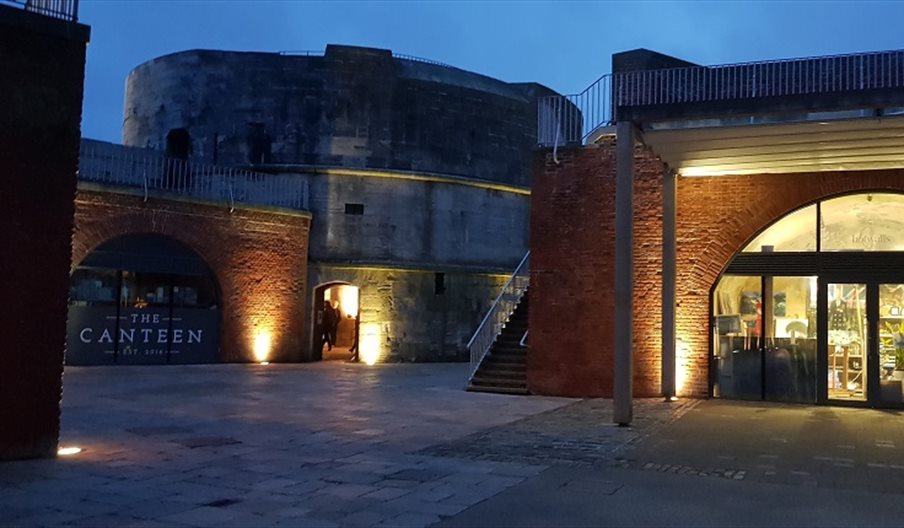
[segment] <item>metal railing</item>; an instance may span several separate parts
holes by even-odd
[[[0,0],[1,4],[10,4],[23,7],[25,11],[33,12],[43,15],[68,21],[77,22],[78,18],[78,6],[79,0]]]
[[[473,377],[477,369],[508,321],[529,286],[529,263],[530,251],[528,251],[523,258],[507,282],[473,335],[467,345],[470,355],[470,368],[469,379]]]
[[[538,145],[552,146],[585,141],[598,127],[607,125],[612,119],[612,103],[611,98],[612,74],[605,74],[580,93],[571,95],[543,96],[538,99]]]
[[[146,200],[150,191],[169,193],[199,200],[227,204],[232,208],[238,205],[268,206],[301,210],[308,210],[308,179],[295,175],[267,174],[238,169],[196,163],[169,158],[150,150],[87,139],[81,139],[78,181],[137,189],[143,191]]]
[[[904,88],[904,50],[887,51],[706,66],[624,72],[604,75],[579,94],[542,97],[538,102],[538,145],[548,146],[587,141],[599,128],[617,121],[616,109],[620,107],[698,103],[759,98],[823,94],[867,90]]]
[[[454,68],[454,66],[438,61],[430,59],[409,55],[392,52],[392,57],[396,59],[429,64],[450,68]],[[323,50],[285,50],[277,52],[281,55],[292,56],[301,56],[324,57],[326,52]]]
[[[294,56],[306,56],[321,57],[325,56],[325,51],[321,50],[286,50],[277,52],[281,55]]]
[[[810,95],[827,93],[904,87],[904,51],[883,51],[877,52],[754,62],[703,67],[695,67],[627,72],[615,74],[614,106],[634,106],[704,102],[778,96]]]
[[[393,52],[393,58],[415,62],[430,64],[444,67],[449,68],[454,68],[454,66],[438,61],[430,59],[409,55],[404,54],[400,54]]]

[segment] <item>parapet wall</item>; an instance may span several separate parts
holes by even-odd
[[[236,166],[255,164],[313,165],[419,171],[456,175],[524,186],[529,185],[530,150],[536,145],[536,97],[553,93],[537,83],[507,83],[452,67],[396,58],[387,50],[330,45],[323,56],[299,56],[263,53],[192,50],[160,57],[134,68],[127,80],[122,142],[127,145],[166,150],[169,131],[184,129],[190,139],[190,158],[208,163]]]

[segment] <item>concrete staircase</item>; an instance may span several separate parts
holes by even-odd
[[[498,336],[469,383],[467,390],[472,391],[512,394],[528,394],[526,375],[527,347],[521,347],[520,342],[528,328],[528,320],[529,300],[528,291],[525,291],[523,296],[502,331]]]

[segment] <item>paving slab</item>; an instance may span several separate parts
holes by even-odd
[[[85,526],[431,526],[665,525],[670,526],[901,525],[904,490],[904,414],[894,411],[715,401],[635,400],[635,423],[628,429],[611,424],[612,401],[512,396],[464,392],[467,365],[362,365],[321,363],[304,365],[232,365],[66,368],[61,441],[86,448],[76,457],[0,464],[0,525]]]
[[[101,523],[128,525],[236,526],[259,521],[275,525],[374,525],[398,517],[401,524],[434,518],[420,512],[450,493],[446,490],[420,490],[417,500],[385,506],[442,477],[485,470],[477,462],[447,461],[441,457],[414,453],[424,448],[565,405],[574,400],[490,395],[462,391],[468,368],[462,364],[404,365],[327,363],[302,365],[203,365],[152,367],[69,367],[65,368],[61,444],[82,446],[85,451],[76,457],[0,464],[0,524],[22,523],[55,526]],[[445,512],[457,511],[469,503],[434,506]],[[484,499],[489,490],[464,495],[474,502]]]

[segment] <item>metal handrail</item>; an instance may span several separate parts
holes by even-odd
[[[529,284],[529,263],[530,251],[528,251],[523,258],[497,297],[468,343],[467,347],[470,355],[470,371],[469,378],[473,377],[478,367],[502,330],[523,296]]]
[[[604,74],[579,94],[546,96],[538,98],[538,145],[553,146],[585,141],[598,127],[608,125],[613,120],[612,89],[612,74]]]
[[[519,344],[522,348],[527,346],[527,342],[529,331],[530,330],[526,330],[521,339],[519,342]]]
[[[78,6],[79,0],[0,0],[1,4],[10,4],[22,7],[26,11],[64,20],[74,22],[78,22]]]
[[[180,195],[195,199],[228,204],[232,209],[237,204],[277,207],[300,210],[308,210],[308,187],[306,178],[295,175],[258,173],[246,170],[202,164],[169,158],[151,150],[86,139],[81,139],[78,177],[80,181],[142,190],[146,198],[149,190]]]
[[[321,50],[285,50],[277,52],[281,55],[294,56],[309,56],[320,57],[325,56],[325,51]]]
[[[450,68],[456,68],[453,66],[436,60],[410,55],[392,52],[392,57],[397,59],[429,64]],[[300,56],[323,57],[326,55],[325,50],[284,50],[277,52],[281,55],[292,56]]]
[[[616,106],[634,106],[704,102],[778,96],[790,96],[904,87],[904,50],[887,51],[764,61],[701,67],[700,66],[617,73],[613,99]]]
[[[553,146],[588,141],[598,129],[618,121],[615,109],[620,107],[712,102],[729,100],[821,94],[867,90],[904,88],[904,50],[885,51],[750,62],[708,66],[697,66],[624,72],[603,75],[582,92],[577,94],[540,97],[538,101],[538,146]]]
[[[392,54],[393,58],[404,60],[429,64],[440,66],[448,68],[454,68],[454,66],[436,60],[419,57],[405,54],[401,54],[393,52]]]

